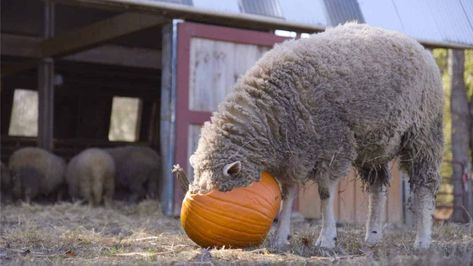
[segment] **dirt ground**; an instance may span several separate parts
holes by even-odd
[[[404,226],[386,225],[384,242],[375,248],[368,248],[363,245],[363,226],[344,225],[339,227],[338,244],[336,250],[325,250],[316,248],[311,245],[321,229],[317,221],[309,221],[295,217],[290,248],[286,250],[274,250],[267,240],[262,246],[250,249],[202,249],[189,240],[180,228],[178,219],[165,217],[161,214],[158,203],[154,201],[146,201],[137,205],[129,206],[117,203],[113,209],[95,208],[68,203],[63,203],[52,205],[1,205],[0,252],[0,265],[94,265],[98,264],[107,265],[229,265],[327,265],[331,264],[350,265],[473,265],[473,225],[438,224],[434,227],[433,246],[429,251],[416,251],[412,249],[414,234],[412,230]]]

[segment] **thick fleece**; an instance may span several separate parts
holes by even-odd
[[[370,183],[387,183],[387,174],[384,166],[395,157],[401,156],[402,165],[411,175],[411,184],[425,186],[433,192],[437,189],[439,177],[437,171],[441,158],[443,144],[442,129],[443,96],[439,71],[431,54],[414,40],[402,34],[363,25],[351,23],[328,30],[305,39],[286,41],[265,54],[237,83],[232,94],[220,105],[219,109],[203,127],[197,149],[190,159],[195,175],[191,190],[204,191],[215,187],[223,191],[246,185],[259,178],[259,174],[263,169],[271,172],[282,184],[301,183],[310,179],[336,179],[345,175],[352,164],[361,174],[361,178]],[[223,173],[224,166],[236,161],[241,161],[241,171],[235,175],[227,175]]]
[[[97,206],[103,202],[106,206],[111,205],[114,193],[115,164],[112,158],[108,153],[101,149],[95,148],[90,148],[83,151],[71,159],[67,166],[66,177],[69,189],[69,193],[73,200],[83,199],[90,204],[88,205]]]
[[[161,163],[160,156],[152,149],[148,147],[134,146],[123,146],[121,147],[111,148],[106,150],[113,158],[116,165],[116,187],[118,191],[123,191],[129,195],[128,199],[131,201],[135,201],[140,200],[146,197],[155,199],[157,197],[158,183],[161,173]]]
[[[0,161],[0,201],[7,201],[11,199],[12,181],[10,173],[10,171],[7,165]]]
[[[18,199],[23,199],[28,202],[41,195],[47,196],[53,194],[58,193],[60,188],[64,183],[65,161],[61,158],[43,149],[35,147],[25,147],[14,152],[9,159],[9,167],[11,172],[13,189],[12,187],[13,196]]]
[[[319,238],[315,244],[322,247],[333,248],[337,239],[333,203],[337,179],[346,176],[351,166],[355,168],[368,188],[369,196],[369,215],[365,240],[370,246],[381,240],[386,186],[390,179],[388,162],[396,158],[400,158],[402,168],[408,172],[413,193],[417,232],[415,247],[426,248],[431,244],[431,228],[435,194],[440,180],[439,169],[443,146],[442,124],[443,96],[439,71],[431,54],[414,40],[402,34],[368,26],[350,23],[326,31],[306,39],[284,42],[265,54],[237,83],[232,94],[226,98],[209,122],[203,126],[197,149],[190,159],[195,175],[190,188],[191,192],[204,192],[214,188],[224,191],[247,185],[259,178],[261,171],[268,171],[278,179],[287,198],[287,204],[283,204],[275,239],[275,246],[283,246],[287,244],[293,198],[298,185],[313,179],[318,183],[323,224]]]

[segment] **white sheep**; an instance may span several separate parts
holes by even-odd
[[[12,193],[15,198],[20,199],[24,199],[27,203],[39,196],[57,195],[60,199],[62,191],[61,187],[64,183],[65,161],[60,157],[50,152],[40,148],[34,147],[25,147],[14,152],[10,157],[8,165],[11,172]]]
[[[70,195],[73,201],[80,199],[84,199],[91,206],[97,206],[103,202],[107,206],[111,206],[114,193],[115,164],[112,157],[108,153],[101,149],[95,148],[89,148],[84,150],[70,160],[67,166],[66,173],[66,179],[68,186]]]
[[[440,179],[439,172],[443,146],[442,121],[443,95],[439,71],[431,54],[414,40],[402,34],[365,25],[349,23],[312,36],[306,39],[286,41],[265,54],[237,83],[232,94],[224,100],[219,109],[203,127],[197,149],[190,159],[195,175],[190,189],[194,192],[216,188],[223,191],[247,185],[259,178],[261,171],[268,171],[279,180],[285,197],[274,241],[276,246],[288,245],[292,204],[298,185],[312,179],[318,183],[323,220],[323,226],[315,245],[333,249],[337,237],[333,206],[337,180],[347,174],[353,165],[369,191],[369,212],[365,240],[371,245],[381,240],[386,191],[390,178],[388,162],[399,157],[403,169],[409,174],[416,217],[416,247],[427,248],[431,242],[432,213]]]

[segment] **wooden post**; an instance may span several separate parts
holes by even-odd
[[[160,135],[161,143],[160,147],[162,160],[162,180],[160,184],[160,199],[162,211],[164,214],[169,216],[174,215],[174,178],[171,171],[173,168],[175,153],[175,135],[176,91],[176,68],[177,28],[176,21],[163,27],[162,36],[162,59],[161,104]]]
[[[454,208],[452,218],[453,222],[467,222],[470,215],[468,212],[468,201],[466,187],[466,181],[465,176],[467,167],[469,160],[468,155],[469,151],[470,131],[470,126],[471,120],[469,112],[469,105],[464,80],[464,50],[452,49],[449,52],[449,69],[451,77],[451,98],[452,134],[452,158],[454,197]]]
[[[52,58],[42,58],[38,66],[38,97],[39,101],[38,104],[38,146],[48,150],[53,150],[54,106],[54,62]],[[54,3],[51,0],[45,1],[44,12],[44,31],[43,36],[45,39],[50,38],[54,35]]]

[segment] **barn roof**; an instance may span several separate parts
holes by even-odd
[[[372,25],[403,32],[415,38],[426,45],[446,47],[473,48],[473,0],[418,0],[414,1],[408,0],[256,0],[155,0],[70,0],[70,2],[91,3],[102,5],[112,5],[135,9],[139,9],[158,12],[165,15],[205,22],[213,21],[230,25],[253,23],[252,27],[269,28],[311,32],[321,30],[348,21],[354,20]]]

